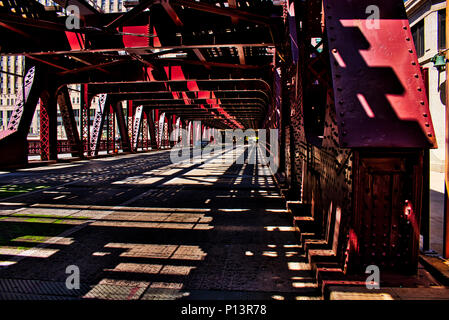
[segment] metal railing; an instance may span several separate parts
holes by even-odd
[[[72,151],[76,150],[75,146],[72,146],[68,140],[58,140],[57,143],[57,153],[60,154],[68,153],[72,153]],[[36,155],[40,155],[41,149],[41,145],[40,140],[28,140],[28,155],[31,156]],[[99,151],[113,151],[114,146],[113,146],[111,142],[109,142],[109,149],[108,146],[108,141],[106,140],[101,140],[100,142]]]

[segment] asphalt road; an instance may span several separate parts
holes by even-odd
[[[170,160],[170,151],[162,151],[67,163],[0,173],[0,299],[150,299],[319,299],[320,292],[298,245],[282,199],[275,185],[269,167],[260,161],[261,150],[256,144],[175,163]],[[66,284],[74,269],[79,270],[80,288],[71,289]],[[240,156],[257,155],[258,163],[237,161]]]

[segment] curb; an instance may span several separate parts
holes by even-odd
[[[429,271],[431,275],[435,277],[441,284],[445,286],[449,286],[449,261],[443,259],[439,257],[428,256],[420,253],[419,258],[420,263]]]

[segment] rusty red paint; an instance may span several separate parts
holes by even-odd
[[[85,36],[84,34],[66,31],[65,33],[68,41],[71,48],[71,50],[79,50],[84,49],[85,43]]]
[[[124,34],[123,37],[123,41],[124,45],[126,48],[135,47],[145,47],[149,46],[149,29],[148,25],[145,25],[141,26],[124,26],[123,28],[123,32],[132,34],[147,35],[145,36],[130,35]]]
[[[356,2],[348,0],[324,0],[324,4],[333,79],[335,102],[340,135],[340,146],[347,147],[437,147],[424,82],[413,43],[410,29],[402,1],[361,0]],[[371,27],[369,16],[365,11],[369,5],[377,5],[382,9],[378,29]],[[360,95],[364,97],[364,104],[359,99]]]

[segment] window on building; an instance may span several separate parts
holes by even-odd
[[[424,20],[421,20],[421,21],[414,25],[411,29],[415,46],[418,57],[422,57],[423,56],[425,52],[424,33]]]
[[[8,110],[7,113],[7,121],[8,123],[12,115],[13,111],[12,110]]]
[[[439,50],[445,49],[446,47],[446,10],[444,9],[438,11],[438,46]]]

